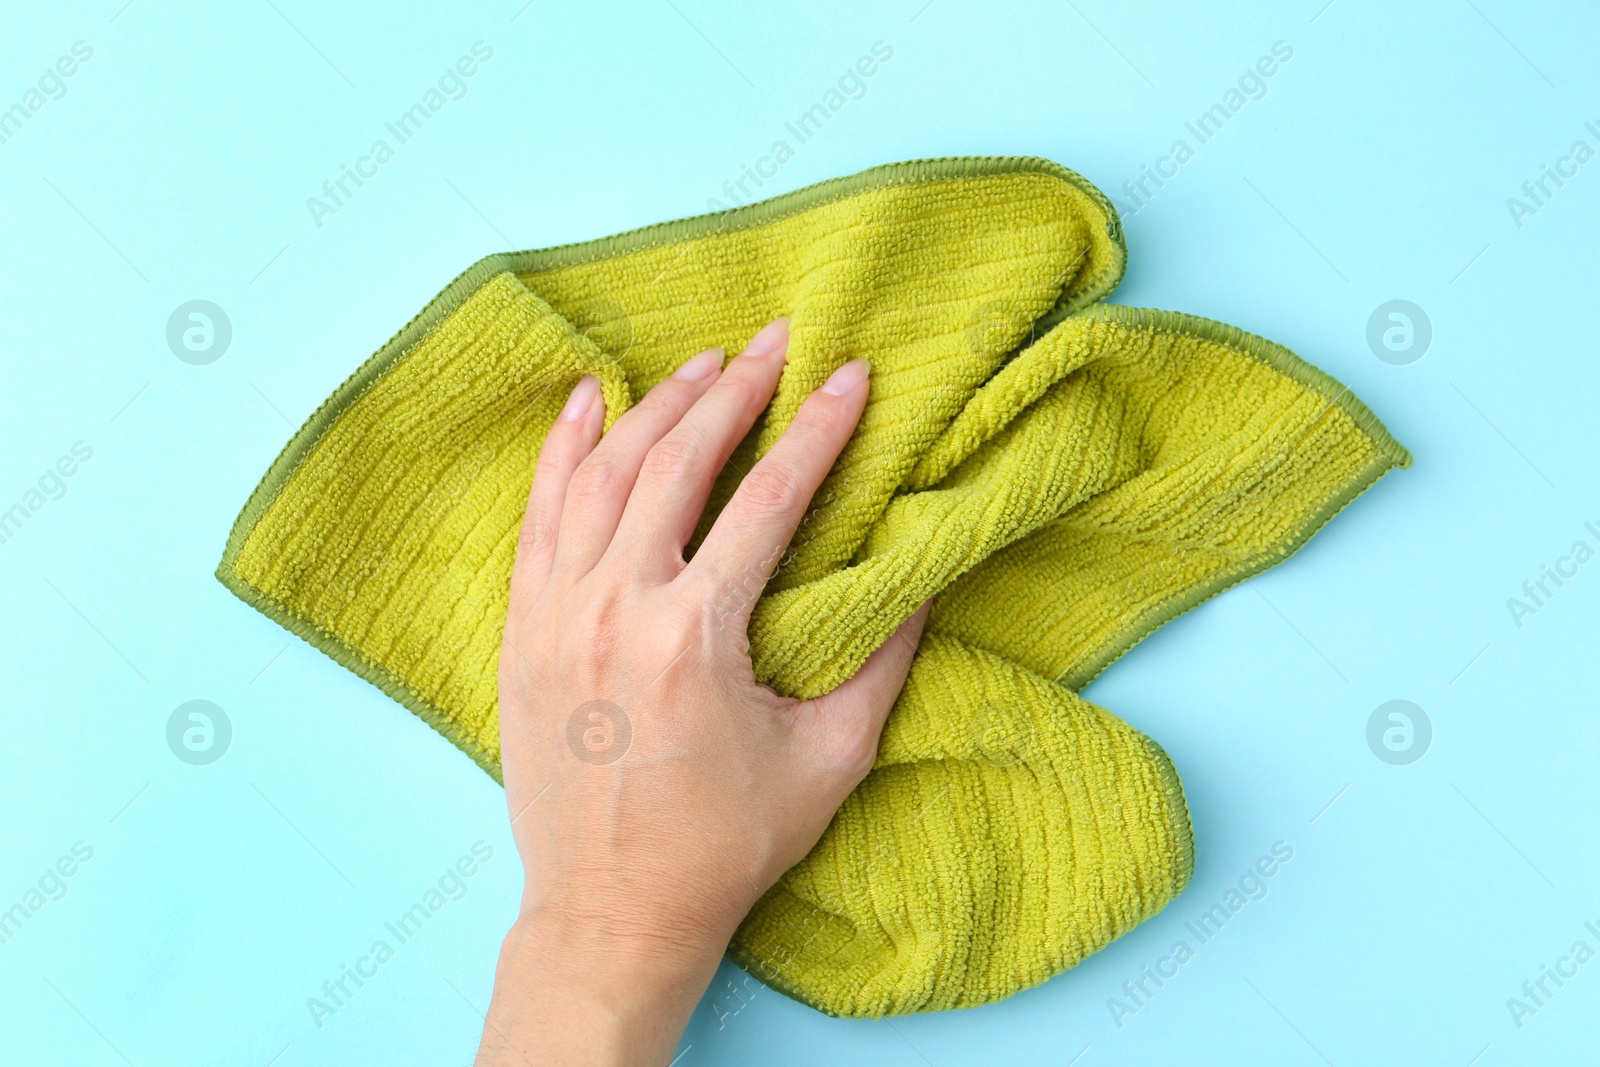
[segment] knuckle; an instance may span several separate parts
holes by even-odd
[[[554,545],[559,524],[541,511],[532,513],[527,516],[521,528],[518,543],[518,552],[524,554],[542,551]]]
[[[694,467],[699,457],[699,449],[684,438],[669,437],[659,442],[648,451],[644,464],[644,471],[653,476],[670,478],[685,473]]]
[[[681,400],[675,401],[670,394],[675,386],[685,384],[669,377],[648,392],[634,409],[643,418],[654,424],[674,425],[684,414],[684,407]]]
[[[608,497],[618,488],[622,474],[613,463],[604,459],[590,458],[581,463],[575,471],[569,485],[569,492],[575,498],[581,500],[594,500]]]
[[[796,498],[799,492],[799,479],[791,469],[776,463],[767,462],[757,465],[744,479],[739,490],[749,505],[759,510],[776,510],[784,508]]]
[[[682,595],[680,602],[684,607],[684,613],[676,620],[697,630],[713,624],[721,609],[720,605],[725,595],[725,579],[721,574],[708,570],[686,570],[678,582]]]
[[[535,461],[535,479],[554,476],[564,466],[569,462],[569,450],[554,441],[548,441],[539,451]]]
[[[878,739],[863,727],[846,730],[834,746],[833,758],[836,769],[853,783],[859,783],[871,770],[877,758]]]
[[[705,673],[707,658],[707,629],[700,613],[685,605],[659,611],[648,629],[635,635],[629,655],[643,671],[646,678],[672,686],[690,679],[703,693],[708,683]]]
[[[683,653],[685,649],[693,650],[701,648],[709,630],[709,621],[702,605],[685,601],[664,611],[654,635],[659,647],[672,655]]]

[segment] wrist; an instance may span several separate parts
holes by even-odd
[[[657,930],[641,935],[617,923],[587,922],[572,913],[547,907],[524,910],[508,932],[501,949],[495,984],[496,997],[487,1016],[480,1063],[522,1063],[521,1056],[540,1053],[534,1060],[612,1065],[668,1063],[681,1032],[715,972],[726,944],[699,938],[669,938]]]
[[[540,878],[528,872],[521,907],[508,939],[526,951],[557,953],[570,960],[600,962],[608,973],[675,980],[705,969],[708,982],[749,906],[726,901],[726,894],[705,889],[710,878],[683,879],[639,860],[625,875],[610,865],[573,864],[558,877]]]
[[[680,990],[700,979],[708,983],[724,953],[732,932],[702,931],[684,926],[654,925],[644,916],[626,916],[614,910],[600,915],[547,905],[540,907],[524,907],[505,938],[501,956],[523,966],[536,966],[570,981],[581,981],[598,996],[624,1007],[632,999],[653,998],[659,990]]]

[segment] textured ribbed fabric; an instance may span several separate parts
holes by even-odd
[[[756,676],[791,696],[812,697],[839,685],[926,597],[937,597],[920,653],[885,729],[877,763],[810,855],[760,901],[729,950],[761,979],[832,1015],[875,1016],[987,1003],[1050,977],[1161,909],[1188,881],[1194,860],[1190,822],[1176,774],[1159,746],[1074,691],[1162,621],[1285,556],[1406,454],[1345,388],[1280,347],[1204,319],[1099,304],[1123,271],[1122,237],[1111,205],[1081,178],[1044,160],[971,158],[890,165],[756,205],[574,246],[490,257],[458,278],[339,389],[285,448],[239,517],[217,574],[236,593],[389,692],[498,776],[496,669],[515,539],[539,444],[578,377],[598,375],[611,421],[692,353],[714,344],[736,351],[771,317],[791,316],[790,362],[774,400],[716,485],[702,534],[752,461],[774,442],[806,396],[843,362],[863,355],[873,362],[872,394],[859,429],[817,495],[749,625]]]

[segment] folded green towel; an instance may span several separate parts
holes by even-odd
[[[456,279],[329,398],[281,453],[235,523],[217,576],[240,596],[393,695],[498,777],[496,670],[515,536],[539,444],[579,376],[598,375],[611,421],[694,351],[714,344],[735,350],[771,317],[791,316],[790,362],[774,400],[717,484],[701,532],[812,390],[845,360],[866,355],[873,363],[872,395],[859,429],[823,485],[749,625],[757,677],[789,695],[808,698],[837,686],[926,598],[938,594],[920,653],[885,729],[877,763],[810,855],[762,898],[729,950],[763,980],[832,1015],[875,1016],[987,1003],[1048,978],[1156,912],[1181,890],[1193,868],[1192,834],[1179,780],[1159,746],[1073,691],[1164,620],[1286,556],[1387,469],[1410,459],[1350,392],[1284,349],[1214,322],[1098,304],[1120,278],[1125,255],[1115,210],[1087,181],[1045,160],[941,159],[884,166],[758,204],[575,245],[488,257]]]

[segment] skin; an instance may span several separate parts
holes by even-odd
[[[683,556],[717,474],[773,395],[784,368],[789,323],[781,319],[765,327],[727,368],[717,348],[697,355],[622,416],[602,440],[603,400],[592,376],[578,383],[539,456],[514,565],[499,677],[501,753],[508,808],[526,876],[522,908],[502,946],[477,1064],[665,1065],[739,923],[766,889],[808,852],[873,763],[884,720],[907,675],[928,609],[924,604],[845,684],[809,702],[784,697],[754,680],[746,635],[749,615],[819,485],[862,416],[869,389],[866,361],[848,362],[808,398],[781,440],[750,470],[689,563]]]

